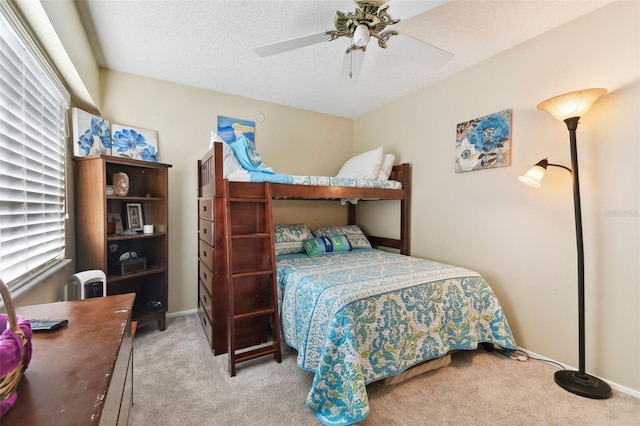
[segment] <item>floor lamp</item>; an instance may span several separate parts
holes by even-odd
[[[554,97],[540,103],[537,108],[549,112],[553,117],[566,123],[570,135],[571,169],[564,166],[548,163],[547,159],[541,160],[524,175],[519,177],[520,181],[532,187],[540,187],[540,183],[547,166],[560,167],[567,170],[572,174],[577,251],[578,285],[579,371],[565,370],[557,371],[554,376],[555,382],[565,390],[581,396],[596,399],[605,399],[611,397],[611,388],[606,382],[585,372],[585,358],[584,263],[581,210],[580,199],[578,165],[576,142],[576,131],[579,119],[601,95],[605,94],[608,90],[599,88],[592,88],[568,93]]]

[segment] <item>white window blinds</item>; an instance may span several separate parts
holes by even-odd
[[[0,277],[14,289],[58,262],[63,258],[65,250],[65,218],[66,214],[65,189],[65,119],[69,104],[69,95],[22,26],[5,0],[0,0],[0,219]]]

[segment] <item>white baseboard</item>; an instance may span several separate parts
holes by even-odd
[[[640,391],[638,390],[632,389],[603,378],[596,376],[602,380],[604,380],[614,389],[621,392],[635,397],[640,399]],[[531,356],[540,359],[552,362],[561,365],[565,368],[571,370],[578,370],[577,368],[557,361],[536,353],[528,350],[524,348],[518,348]]]
[[[166,316],[168,318],[182,316],[190,314],[197,313],[197,309],[193,309],[189,310],[182,311],[167,313]]]

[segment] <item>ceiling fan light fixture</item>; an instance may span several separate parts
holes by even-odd
[[[353,35],[353,44],[358,47],[363,47],[367,45],[369,41],[370,37],[370,32],[368,26],[365,24],[359,24],[356,28]]]

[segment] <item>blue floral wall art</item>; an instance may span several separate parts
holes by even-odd
[[[509,166],[511,157],[511,126],[512,108],[461,123],[457,125],[455,172],[462,172]]]
[[[158,138],[157,131],[112,124],[112,155],[153,162],[158,162]]]
[[[255,143],[255,122],[251,121],[222,116],[218,116],[218,133],[224,141],[230,144],[236,140],[239,136],[245,136],[250,142]]]
[[[72,110],[72,126],[73,148],[74,156],[80,157],[99,154],[111,155],[111,139],[109,122],[80,109],[74,107]]]

